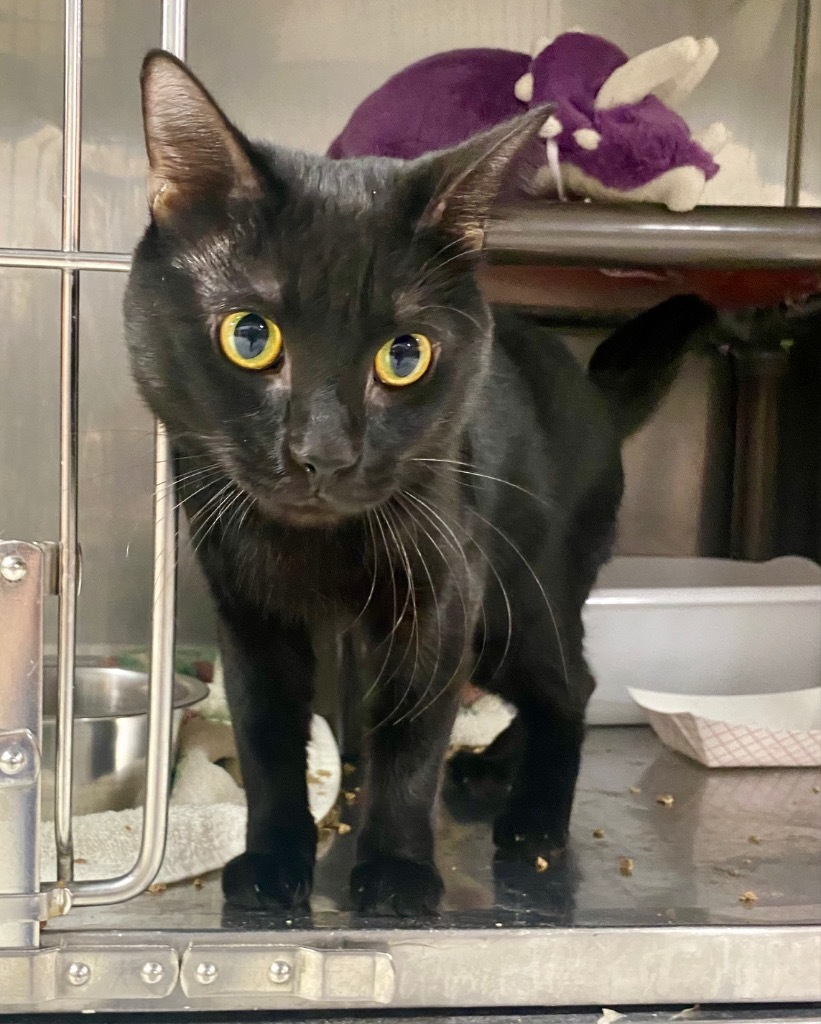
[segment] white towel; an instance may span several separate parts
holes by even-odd
[[[182,726],[180,737],[180,749],[170,801],[167,841],[164,860],[156,881],[165,884],[198,877],[221,867],[244,849],[247,810],[244,792],[228,770],[213,762],[233,756],[233,740],[229,724],[194,716]],[[74,819],[76,877],[80,880],[113,877],[129,871],[138,854],[142,824],[142,808],[88,814]],[[310,808],[316,821],[322,821],[333,807],[341,787],[341,761],[336,743],[326,720],[314,715],[308,754],[308,783]],[[54,881],[56,859],[53,822],[43,822],[41,850],[41,875],[43,882]]]

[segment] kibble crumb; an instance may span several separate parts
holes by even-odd
[[[536,858],[535,862],[536,872],[542,873],[548,870],[549,866],[549,862],[545,858],[540,856]]]
[[[746,906],[752,906],[758,901],[758,897],[756,893],[750,890],[745,892],[738,897],[739,902]]]
[[[619,861],[619,873],[624,877],[630,877],[633,875],[634,865],[633,859],[628,857],[622,857]]]
[[[149,886],[147,891],[151,894],[159,894],[165,892],[167,888],[167,885],[163,883],[158,883],[154,882]]]
[[[605,835],[603,829],[599,828],[594,829],[592,834],[595,839],[603,839]]]
[[[337,826],[337,833],[340,835],[345,835],[351,832],[351,827],[348,823],[340,822]]]
[[[344,794],[344,799],[348,805],[354,805],[357,801],[357,796],[356,792],[346,791]]]
[[[192,884],[195,889],[202,889],[204,884],[201,878],[198,877],[193,880]]]
[[[749,843],[755,845],[761,845],[761,839],[756,835],[751,835],[747,838]]]
[[[673,795],[669,794],[661,794],[656,797],[656,802],[661,805],[665,807],[671,807],[674,803],[674,799]]]
[[[342,771],[344,776],[348,776],[353,775],[356,771],[356,767],[354,764],[345,762],[342,767]]]
[[[813,793],[817,794],[821,793],[821,786],[815,784],[812,788]]]
[[[629,792],[634,795],[638,795],[642,792],[641,788],[637,786],[633,786],[629,787]]]

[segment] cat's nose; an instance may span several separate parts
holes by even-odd
[[[290,446],[290,455],[296,467],[304,472],[315,481],[318,486],[356,465],[356,454],[346,451],[321,451],[302,448],[298,446]]]

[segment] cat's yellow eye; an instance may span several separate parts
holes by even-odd
[[[282,337],[280,329],[274,322],[259,314],[248,311],[238,311],[230,314],[224,318],[220,326],[219,336],[221,349],[227,358],[236,365],[245,369],[258,371],[267,369],[273,366],[281,356],[282,348]]]
[[[419,380],[427,371],[431,363],[433,351],[431,343],[426,336],[419,334],[403,334],[392,339],[380,348],[375,357],[374,366],[377,377],[383,384],[393,387],[407,386]]]

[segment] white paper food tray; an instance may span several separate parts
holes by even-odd
[[[695,696],[630,689],[630,697],[647,712],[652,729],[667,746],[709,767],[813,767],[821,765],[821,686],[799,691],[762,695],[726,696]]]

